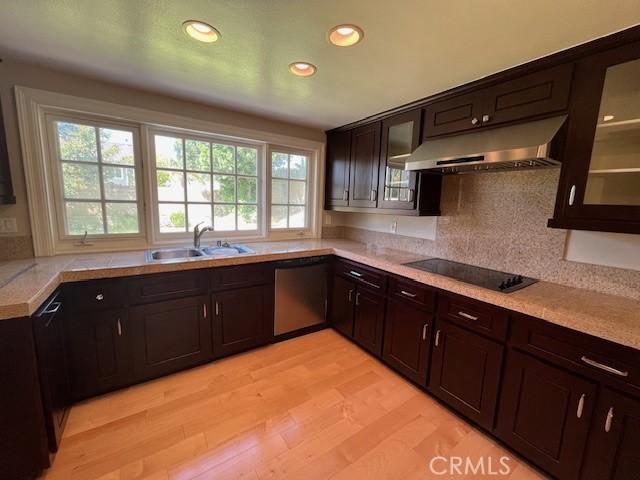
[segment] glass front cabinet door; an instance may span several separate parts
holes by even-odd
[[[416,202],[417,173],[404,170],[404,162],[417,147],[419,142],[421,111],[419,109],[398,115],[383,121],[382,127],[381,156],[379,180],[379,193],[378,208],[410,210],[415,208]]]
[[[551,226],[580,229],[640,233],[640,43],[635,43],[593,56],[577,65],[565,154],[565,165],[556,207],[556,218],[550,222]]]

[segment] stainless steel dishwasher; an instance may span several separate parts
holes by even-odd
[[[275,299],[274,332],[275,336],[283,335],[303,329],[324,324],[326,320],[328,273],[328,257],[309,257],[300,259],[281,261],[276,264],[275,275]]]

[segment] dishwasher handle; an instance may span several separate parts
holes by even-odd
[[[324,256],[316,256],[312,257],[308,257],[288,260],[279,261],[275,263],[275,269],[283,269],[294,268],[307,267],[319,264],[326,263],[328,258]]]

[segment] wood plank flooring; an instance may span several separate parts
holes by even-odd
[[[367,479],[470,478],[463,475],[437,475],[429,470],[429,462],[433,456],[491,457],[495,468],[501,456],[509,456],[510,474],[497,477],[521,480],[544,478],[486,436],[459,419],[421,391],[332,330],[320,332],[259,349],[83,402],[73,407],[54,466],[43,474],[46,480],[213,479],[217,480],[236,479],[267,480],[272,479]],[[438,473],[445,467],[445,463],[436,463]],[[486,474],[472,478],[497,478]]]

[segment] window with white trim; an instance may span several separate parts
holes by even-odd
[[[223,141],[206,137],[176,134],[172,132],[152,132],[155,193],[157,204],[157,231],[161,234],[183,234],[192,230],[200,222],[213,227],[215,232],[235,232],[243,234],[260,231],[260,170],[261,146]]]
[[[142,233],[140,190],[137,168],[139,164],[137,145],[138,134],[137,129],[104,123],[56,117],[51,119],[53,137],[55,164],[54,173],[56,177],[55,188],[58,203],[56,211],[59,222],[59,237],[85,236],[136,236]]]
[[[299,152],[289,152],[285,150],[273,149],[270,156],[271,176],[270,205],[270,226],[272,230],[284,230],[288,229],[303,230],[309,228],[309,198],[310,194],[309,183],[309,170],[310,160],[309,155]]]

